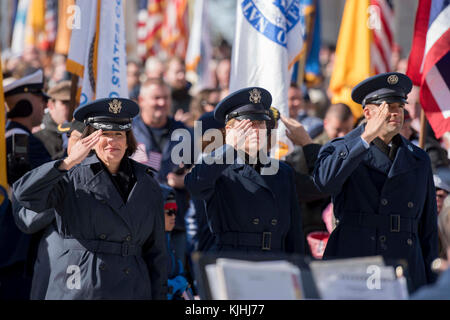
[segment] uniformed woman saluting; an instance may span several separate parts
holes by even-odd
[[[251,87],[234,92],[219,103],[215,110],[215,119],[225,124],[225,144],[209,155],[205,155],[200,163],[195,166],[185,179],[186,186],[193,197],[204,200],[206,207],[208,221],[216,240],[214,251],[237,251],[263,254],[270,253],[303,253],[303,239],[300,212],[297,201],[292,169],[287,165],[272,159],[268,163],[267,152],[267,135],[266,130],[271,119],[269,111],[272,99],[269,91],[258,87]]]
[[[63,247],[63,254],[50,264],[56,270],[51,270],[46,299],[165,299],[167,288],[166,253],[164,233],[163,198],[158,184],[153,178],[149,168],[128,158],[137,148],[131,129],[131,120],[138,112],[138,106],[131,100],[118,98],[97,100],[77,109],[74,114],[75,119],[88,125],[81,140],[74,145],[69,156],[65,159],[47,163],[28,173],[14,184],[14,194],[21,205],[36,212],[42,212],[47,209],[55,208],[57,224]]]

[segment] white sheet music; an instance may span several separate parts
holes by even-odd
[[[400,300],[408,298],[408,292],[405,278],[401,277],[397,278],[394,268],[390,266],[385,266],[384,262],[381,256],[375,257],[357,258],[337,260],[321,261],[315,261],[310,264],[311,270],[320,295],[322,299],[331,300],[351,299],[360,300]]]
[[[217,259],[216,265],[207,265],[206,270],[210,289],[213,299],[248,300],[293,300],[302,298],[302,291],[300,273],[299,268],[292,264],[286,261],[267,261],[257,262],[229,259]]]

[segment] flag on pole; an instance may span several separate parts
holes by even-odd
[[[345,6],[338,39],[336,51],[335,66],[330,81],[330,90],[333,94],[332,103],[346,103],[351,109],[356,120],[362,116],[362,107],[351,100],[351,91],[354,86],[363,80],[377,73],[387,72],[391,71],[390,61],[393,44],[393,33],[392,28],[393,14],[391,1],[386,0],[347,0]]]
[[[53,49],[55,44],[57,32],[58,18],[58,4],[57,0],[46,0],[45,5],[45,36],[44,40],[41,45],[42,49],[48,51]]]
[[[43,43],[45,35],[45,0],[31,0],[30,4],[28,8],[28,12],[26,21],[25,34],[25,46],[31,46],[41,48],[41,44]]]
[[[136,60],[139,58],[137,54],[137,44],[138,46],[137,32],[136,15],[138,12],[138,3],[135,1],[124,1],[125,21],[126,25],[125,27],[126,35],[125,33],[126,43],[126,47],[127,55],[129,59]]]
[[[209,64],[212,58],[212,49],[209,31],[210,27],[207,6],[207,0],[196,0],[194,7],[193,19],[186,56],[186,68],[188,72],[192,72],[197,74],[196,89],[199,91],[205,88],[211,88],[214,86],[213,79],[213,75],[209,67]]]
[[[450,2],[447,0],[420,0],[417,11],[413,41],[412,47],[408,63],[407,75],[412,79],[414,85],[420,86],[420,102],[427,118],[437,138],[440,138],[445,132],[450,131],[450,57]]]
[[[6,155],[6,144],[5,131],[6,121],[5,117],[6,111],[5,106],[3,86],[3,76],[1,62],[0,64],[0,104],[1,108],[0,113],[0,186],[7,190],[8,186],[7,180]],[[3,202],[2,196],[0,192],[0,207]]]
[[[67,70],[79,77],[79,90],[77,99],[80,105],[99,98],[128,97],[128,88],[126,82],[126,57],[123,1],[99,0],[94,1],[86,0],[77,0],[77,5],[81,13],[86,17],[78,28],[74,28],[71,35],[70,48],[67,63]]]
[[[0,1],[0,30],[2,30],[2,34],[0,36],[0,48],[9,48],[11,43],[11,36],[12,24],[14,16],[14,6],[15,6],[14,2],[8,1]]]
[[[167,56],[178,56],[184,59],[186,54],[188,38],[188,0],[172,0],[165,3],[164,20],[161,29],[161,46]]]
[[[160,50],[161,30],[163,24],[164,16],[165,0],[139,0],[138,15],[137,27],[138,45],[137,49],[138,55],[144,61],[148,56],[157,54]]]
[[[25,32],[26,24],[27,20],[28,8],[30,4],[30,0],[19,0],[17,8],[16,13],[13,31],[12,41],[11,48],[13,53],[19,55],[23,53],[25,44]]]
[[[283,1],[279,0],[267,2],[246,0],[239,0],[237,7],[235,39],[232,51],[232,62],[230,80],[230,92],[246,87],[259,86],[266,89],[271,93],[273,100],[272,104],[279,110],[282,115],[288,116],[288,92],[294,64],[300,59],[303,43],[303,31],[300,21],[301,11],[300,0]],[[278,131],[278,139],[274,155],[278,160],[292,150],[292,144],[285,134],[285,127],[281,122]]]
[[[55,46],[55,52],[61,54],[68,55],[70,44],[71,32],[74,27],[78,27],[78,22],[81,22],[81,18],[80,13],[77,9],[75,5],[75,0],[58,0],[58,17],[57,32]]]
[[[301,0],[301,13],[300,21],[303,27],[304,32],[303,39],[303,45],[302,54],[298,62],[296,62],[293,68],[293,72],[291,82],[296,83],[300,86],[306,81],[307,85],[310,86],[314,85],[320,82],[321,76],[321,72],[319,60],[319,54],[321,42],[320,37],[320,9],[318,0]]]
[[[312,20],[310,23],[309,33],[311,34],[311,38],[308,42],[304,76],[307,86],[313,86],[318,84],[322,81],[321,68],[319,58],[320,49],[321,45],[321,35],[320,12],[320,5],[318,0],[314,0],[312,4],[311,11]]]

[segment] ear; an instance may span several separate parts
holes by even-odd
[[[370,106],[366,105],[367,106],[363,109],[363,113],[366,119],[370,119],[371,117],[371,110]]]

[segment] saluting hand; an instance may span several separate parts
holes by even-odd
[[[382,134],[384,124],[385,124],[389,116],[390,118],[389,106],[384,100],[380,107],[371,110],[371,115],[368,119],[363,133],[361,136],[365,141],[369,143],[375,139],[378,136]]]
[[[241,121],[240,121],[232,128],[226,130],[226,137],[225,142],[237,150],[244,149],[245,147],[245,138],[247,134],[252,127],[252,123],[250,120],[246,119]]]
[[[74,166],[82,162],[87,156],[92,149],[98,142],[102,134],[102,130],[97,130],[88,136],[78,141],[74,144],[68,157],[64,159],[59,168],[63,170],[69,170]]]
[[[287,137],[294,143],[294,145],[304,146],[312,143],[313,142],[311,138],[307,132],[302,124],[295,119],[291,118],[287,118],[281,115],[280,118],[281,120],[285,125],[287,129],[286,132]]]

